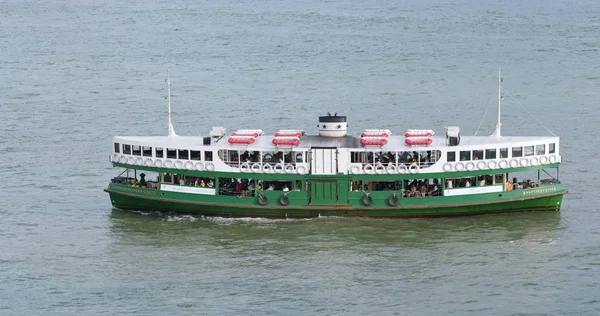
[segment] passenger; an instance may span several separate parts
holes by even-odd
[[[425,185],[423,185],[422,187],[421,185],[420,193],[421,197],[423,197],[427,195],[427,189]]]
[[[451,189],[453,188],[453,184],[451,179],[448,179],[447,182],[446,187],[447,189]]]
[[[288,192],[289,190],[288,186],[286,185],[284,185],[283,190],[284,192]]]
[[[208,187],[212,188],[213,186],[214,188],[214,181],[211,179],[210,178],[208,185]]]
[[[470,187],[471,185],[470,181],[467,179],[465,183],[465,187]]]
[[[207,186],[206,185],[204,181],[204,180],[203,178],[200,182],[200,186],[203,187]]]
[[[486,181],[485,178],[482,178],[479,183],[479,186],[484,186],[486,185]]]
[[[270,183],[267,189],[269,191],[275,190],[274,189],[274,185],[271,183]]]
[[[411,184],[410,189],[407,195],[409,197],[415,197],[415,196],[418,192],[417,193],[416,188],[413,184],[412,186]]]

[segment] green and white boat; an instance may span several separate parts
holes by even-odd
[[[265,134],[262,129],[228,131],[222,127],[213,127],[208,136],[180,136],[175,133],[171,118],[170,84],[167,78],[169,115],[168,136],[117,136],[113,138],[112,165],[122,170],[106,189],[115,208],[130,210],[175,212],[211,216],[237,217],[296,218],[325,216],[396,217],[426,217],[468,215],[522,211],[559,211],[565,192],[559,177],[560,154],[559,137],[500,136],[501,81],[499,77],[498,119],[495,131],[491,136],[461,136],[459,127],[447,127],[444,136],[436,136],[432,130],[407,130],[398,136],[388,129],[369,129],[352,136],[347,134],[347,116],[333,115],[319,116],[317,135],[310,135],[299,129],[287,129]]]

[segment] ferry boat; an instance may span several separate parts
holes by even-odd
[[[565,192],[559,177],[559,167],[561,162],[559,136],[500,136],[501,81],[499,72],[498,89],[498,118],[495,131],[491,136],[463,136],[457,126],[449,126],[441,136],[428,129],[409,129],[399,132],[383,128],[366,129],[352,136],[347,134],[347,116],[328,114],[318,118],[318,134],[311,135],[301,129],[288,129],[267,133],[260,129],[240,129],[230,132],[225,127],[213,127],[208,136],[179,136],[174,131],[171,115],[170,80],[166,80],[169,115],[167,136],[114,136],[111,157],[112,166],[122,169],[105,190],[109,195],[113,207],[127,210],[160,211],[226,217],[304,218],[321,216],[364,217],[427,217],[469,215],[521,211],[559,211]]]

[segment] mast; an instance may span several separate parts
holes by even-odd
[[[497,118],[497,122],[495,130],[492,136],[501,137],[501,104],[502,98],[503,98],[501,93],[502,85],[501,68],[499,68],[498,71],[498,101]]]
[[[171,136],[177,136],[177,135],[174,130],[174,128],[172,122],[171,101],[171,96],[170,85],[171,87],[169,69],[167,72],[167,77],[165,81],[166,83],[167,91],[167,95],[166,99],[168,104],[168,135]]]

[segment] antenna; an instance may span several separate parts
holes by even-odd
[[[177,136],[177,135],[174,130],[172,122],[171,103],[171,96],[170,85],[171,87],[170,78],[170,74],[168,69],[167,72],[167,77],[165,81],[166,83],[167,91],[167,95],[166,99],[168,104],[168,135],[171,136]]]
[[[503,79],[502,81],[501,72],[501,68],[499,68],[498,71],[498,103],[497,118],[497,122],[495,130],[492,136],[501,137],[501,108],[501,102],[503,98],[501,93],[502,85]]]

